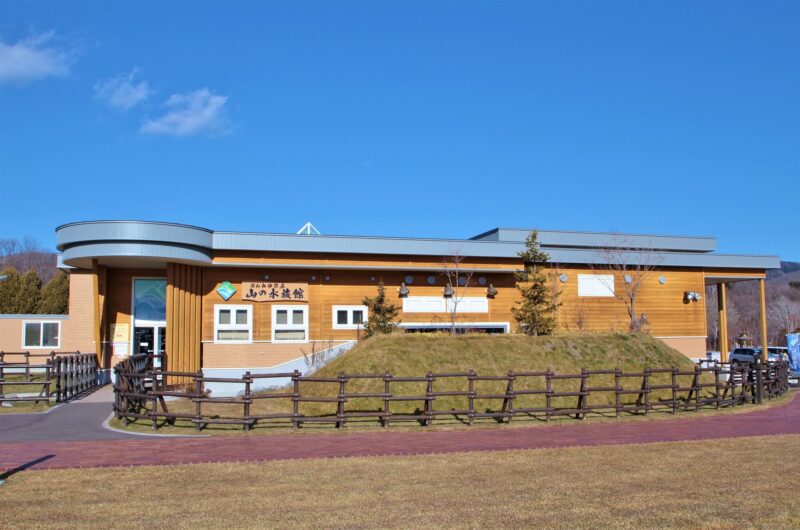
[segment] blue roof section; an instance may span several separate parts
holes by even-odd
[[[91,221],[64,225],[56,229],[58,250],[63,253],[62,263],[69,266],[84,267],[95,258],[120,260],[124,258],[156,262],[171,261],[210,265],[214,250],[277,252],[301,252],[331,254],[348,254],[443,257],[458,254],[465,257],[500,258],[517,258],[529,230],[498,228],[470,239],[441,239],[353,236],[331,236],[213,231],[199,227],[170,223],[131,221]],[[716,247],[714,238],[580,232],[539,231],[542,247],[550,254],[552,263],[571,264],[592,264],[604,262],[604,255],[597,249],[610,248],[622,249],[634,260],[641,260],[642,249],[655,250],[659,265],[673,267],[766,269],[779,268],[779,257],[718,254],[712,252]]]

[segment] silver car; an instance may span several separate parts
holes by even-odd
[[[734,365],[749,364],[753,364],[756,358],[760,358],[762,354],[762,348],[758,347],[759,348],[737,348],[732,351],[729,356],[729,362]],[[776,362],[780,360],[786,360],[788,357],[788,353],[787,348],[779,347],[768,347],[768,362]]]

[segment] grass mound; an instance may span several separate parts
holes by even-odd
[[[610,369],[619,368],[625,371],[640,371],[645,368],[674,367],[691,370],[694,364],[685,356],[659,340],[644,334],[610,334],[570,334],[554,336],[530,337],[519,335],[503,335],[499,336],[477,335],[452,336],[445,334],[398,334],[374,337],[362,342],[349,351],[320,369],[315,375],[322,377],[331,377],[343,372],[349,374],[390,372],[396,376],[424,375],[427,371],[440,372],[455,372],[471,370],[483,375],[500,375],[510,371],[541,371],[549,369],[559,373],[579,373],[581,369]]]

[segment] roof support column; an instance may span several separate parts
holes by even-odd
[[[760,317],[761,332],[762,352],[762,362],[766,363],[768,359],[768,337],[767,316],[765,279],[759,279]]]
[[[720,350],[720,358],[721,362],[728,362],[728,357],[729,347],[728,340],[729,342],[727,319],[726,293],[727,285],[726,283],[718,283],[717,288],[718,318],[719,331],[718,329],[718,346]]]

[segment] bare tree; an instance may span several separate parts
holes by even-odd
[[[589,309],[585,304],[584,300],[582,298],[574,312],[573,317],[573,322],[579,331],[583,331],[586,327],[588,325]]]
[[[472,279],[473,275],[472,271],[464,269],[463,265],[464,257],[459,250],[455,250],[448,256],[443,259],[443,268],[441,273],[445,280],[444,295],[446,302],[446,309],[450,318],[450,322],[451,334],[455,335],[459,306],[466,296],[468,291],[473,285]]]
[[[779,329],[776,330],[783,334],[792,332],[800,327],[800,304],[791,300],[785,296],[782,295],[772,300],[768,307],[768,316],[770,321]]]
[[[606,286],[616,298],[624,302],[630,319],[630,332],[640,331],[647,322],[646,314],[637,314],[636,302],[641,288],[645,283],[646,279],[659,267],[663,259],[662,254],[655,249],[632,246],[628,240],[620,236],[614,236],[611,246],[599,250],[603,262],[594,267],[611,273],[612,277],[622,281],[623,288],[619,289],[613,284]]]

